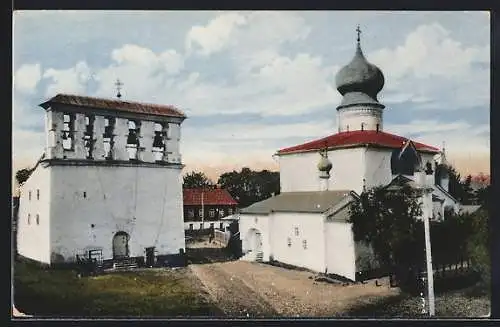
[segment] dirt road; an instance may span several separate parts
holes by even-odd
[[[268,317],[272,316],[303,317],[316,317],[339,316],[345,315],[349,307],[355,304],[366,303],[374,299],[398,294],[398,289],[392,289],[387,286],[377,286],[373,283],[344,286],[314,281],[312,272],[292,270],[254,262],[238,261],[230,261],[230,262],[190,265],[190,269],[200,280],[212,298],[227,315],[233,316]]]

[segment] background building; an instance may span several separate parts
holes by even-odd
[[[216,187],[216,188],[183,189],[184,223],[184,227],[186,231],[200,230],[207,229],[212,227],[216,229],[224,229],[230,225],[231,221],[223,218],[236,214],[238,204],[232,197],[227,190]]]

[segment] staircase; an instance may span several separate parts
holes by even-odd
[[[250,251],[248,252],[239,259],[245,261],[250,261],[263,262],[263,253],[262,251],[256,252]]]
[[[124,258],[122,259],[116,259],[113,263],[113,270],[117,271],[121,271],[133,269],[138,267],[138,265],[135,259],[128,258]]]
[[[264,261],[263,260],[263,253],[264,252],[260,251],[258,252],[257,252],[255,257],[255,261],[260,262]]]

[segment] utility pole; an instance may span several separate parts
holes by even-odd
[[[204,189],[202,188],[201,194],[201,198],[202,214],[202,226],[203,228],[201,229],[204,229]]]
[[[435,308],[434,287],[433,276],[432,257],[430,235],[430,226],[428,210],[425,210],[424,215],[424,222],[425,244],[426,257],[427,277],[428,294],[429,314],[431,317],[435,315]],[[427,195],[429,191],[426,191]]]

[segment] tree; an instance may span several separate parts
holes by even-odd
[[[462,187],[461,197],[459,199],[462,204],[467,204],[467,205],[472,203],[474,196],[474,192],[471,186],[472,179],[472,175],[468,175],[464,181],[460,183]]]
[[[489,227],[489,212],[483,208],[472,214],[470,221],[472,222],[472,231],[467,240],[467,252],[472,261],[475,270],[478,271],[481,277],[481,281],[486,290],[490,290],[491,276],[491,261],[490,250],[491,230]]]
[[[17,171],[15,176],[18,183],[20,185],[26,181],[30,176],[32,172],[32,170],[27,168],[25,168]]]
[[[245,167],[239,172],[235,171],[224,173],[219,177],[218,182],[223,188],[227,189],[233,198],[238,202],[240,207],[246,207],[256,202],[261,201],[270,197],[274,194],[278,194],[280,189],[279,178],[279,173],[266,170],[258,171],[252,171],[249,167]]]
[[[389,191],[383,187],[377,187],[361,194],[359,200],[352,203],[350,207],[350,216],[348,220],[352,225],[355,241],[371,245],[375,255],[380,264],[390,270],[391,273],[395,273],[398,267],[408,270],[412,265],[421,263],[423,259],[423,223],[416,218],[422,216],[422,211],[419,196],[419,191],[404,185],[397,192]]]
[[[213,187],[214,185],[213,181],[212,181],[202,172],[198,172],[192,171],[184,176],[183,181],[183,188],[206,188]]]

